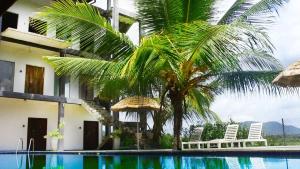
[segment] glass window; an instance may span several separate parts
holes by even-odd
[[[13,86],[14,72],[14,68],[15,66],[13,62],[3,61],[0,60],[0,91],[13,91]]]
[[[27,31],[34,33],[42,35],[46,35],[47,33],[47,22],[41,20],[30,18],[29,19],[29,30]]]
[[[13,28],[17,29],[18,19],[18,14],[16,14],[9,12],[5,12],[2,17],[2,21],[1,32],[5,31],[8,28]]]

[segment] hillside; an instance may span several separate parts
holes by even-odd
[[[267,122],[263,123],[263,131],[264,135],[268,135],[266,136],[273,135],[282,135],[283,131],[282,132],[282,127],[281,123],[273,121],[269,121],[271,122]],[[285,127],[286,135],[300,135],[300,128],[298,128],[294,126],[290,125],[286,125]],[[246,121],[241,123],[241,127],[245,127],[249,128],[251,123],[253,123],[253,121]]]

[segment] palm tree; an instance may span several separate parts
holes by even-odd
[[[53,66],[58,74],[66,74],[74,76],[88,76],[95,85],[102,89],[102,86],[116,79],[123,81],[129,86],[141,86],[152,85],[154,81],[160,81],[162,85],[161,103],[164,104],[165,100],[169,101],[172,106],[174,123],[174,149],[180,149],[180,138],[182,126],[182,119],[191,112],[197,112],[203,119],[213,119],[217,116],[209,110],[210,104],[216,95],[228,91],[236,93],[243,93],[254,91],[270,94],[277,94],[282,90],[270,84],[273,78],[281,68],[280,64],[272,55],[274,49],[265,31],[267,26],[272,20],[272,13],[288,0],[259,0],[256,4],[251,0],[236,0],[229,9],[220,17],[216,17],[215,0],[137,0],[138,17],[144,34],[140,44],[136,46],[123,34],[113,29],[105,18],[101,16],[98,10],[86,3],[75,3],[70,0],[53,3],[38,14],[37,18],[48,21],[47,26],[51,28],[60,27],[57,31],[58,36],[72,32],[74,41],[80,40],[84,50],[81,57],[44,57]]]

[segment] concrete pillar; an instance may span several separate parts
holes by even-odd
[[[112,25],[114,29],[119,30],[119,4],[118,0],[113,0],[113,4],[112,19]]]
[[[64,103],[60,102],[58,102],[58,128],[60,124],[64,123]],[[59,151],[63,151],[64,149],[64,139],[60,139],[62,140],[59,140],[58,145],[58,149]],[[60,128],[60,132],[64,137],[64,128]]]

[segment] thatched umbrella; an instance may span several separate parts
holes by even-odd
[[[290,65],[274,79],[273,82],[275,84],[284,87],[299,87],[300,85],[300,61],[298,61]]]
[[[111,110],[114,112],[126,111],[129,112],[137,112],[137,119],[139,118],[138,114],[140,111],[151,110],[159,110],[160,108],[160,104],[155,100],[151,98],[140,96],[132,96],[134,97],[129,97],[122,100],[117,103],[111,107]],[[137,147],[139,150],[139,138],[137,134]],[[139,133],[139,122],[137,122],[137,133]]]

